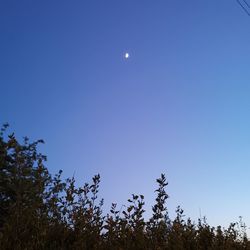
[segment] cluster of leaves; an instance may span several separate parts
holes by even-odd
[[[230,225],[228,229],[224,229],[219,226],[215,228],[208,225],[205,219],[200,220],[196,223],[192,222],[188,217],[185,221],[183,211],[179,206],[176,210],[176,218],[171,221],[168,215],[166,204],[168,197],[165,189],[168,184],[163,173],[157,181],[158,187],[156,191],[157,196],[155,204],[152,208],[152,217],[146,222],[143,216],[144,212],[144,195],[133,195],[124,209],[117,209],[117,204],[112,204],[110,211],[107,215],[103,215],[102,209],[103,201],[98,198],[100,179],[99,175],[94,176],[91,184],[86,184],[81,187],[76,187],[74,178],[70,178],[63,181],[61,177],[62,170],[53,177],[44,165],[47,157],[37,152],[37,145],[44,142],[42,140],[30,143],[27,138],[20,144],[13,134],[5,137],[6,124],[0,132],[0,249],[78,249],[122,250],[159,249],[184,250],[215,249],[250,249],[250,243],[247,238],[245,224],[241,221]]]

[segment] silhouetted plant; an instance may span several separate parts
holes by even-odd
[[[165,247],[167,240],[167,233],[170,225],[170,221],[168,215],[166,204],[166,202],[169,196],[167,194],[165,190],[165,188],[168,184],[166,178],[164,174],[163,175],[162,173],[160,178],[156,180],[158,184],[158,189],[154,190],[157,194],[156,201],[155,205],[152,208],[153,214],[148,223],[147,222],[147,227],[148,235],[150,239],[150,247],[156,249]]]
[[[168,184],[164,173],[156,180],[159,187],[155,190],[156,196],[155,204],[152,208],[152,217],[146,222],[143,216],[144,212],[144,196],[132,194],[132,199],[128,199],[128,205],[117,209],[117,205],[113,203],[108,214],[104,216],[102,211],[103,199],[98,198],[100,175],[94,175],[91,184],[86,183],[81,187],[76,187],[74,176],[62,181],[62,170],[52,176],[44,164],[46,157],[37,151],[37,146],[44,141],[40,140],[31,143],[28,139],[24,138],[23,143],[18,142],[14,134],[6,136],[7,123],[0,131],[0,249],[24,249],[28,250],[39,249],[69,249],[132,250],[147,250],[156,249],[179,250],[204,250],[214,249],[219,250],[234,249],[245,250],[250,249],[250,243],[247,237],[245,225],[240,217],[239,222],[230,224],[228,228],[224,230],[220,225],[216,228],[210,226],[205,218],[199,219],[197,225],[189,218],[185,220],[184,211],[178,206],[176,210],[176,216],[172,221],[169,217],[166,204],[168,197],[165,189]]]

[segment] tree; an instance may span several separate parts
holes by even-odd
[[[4,132],[8,127],[7,123],[1,128],[0,139],[0,221],[1,243],[5,248],[15,246],[15,249],[23,249],[23,242],[29,242],[30,235],[36,235],[37,242],[34,244],[39,244],[41,236],[41,228],[46,220],[46,208],[44,205],[44,196],[46,187],[52,178],[42,163],[46,160],[45,156],[37,152],[37,145],[44,142],[40,140],[30,143],[26,137],[21,145],[17,140],[14,134],[9,135],[5,141]]]

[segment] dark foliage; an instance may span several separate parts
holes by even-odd
[[[155,191],[156,195],[155,204],[152,208],[152,216],[148,221],[144,221],[144,196],[133,194],[126,207],[122,210],[117,209],[117,204],[112,204],[110,211],[107,215],[103,215],[102,209],[103,201],[98,198],[100,179],[99,175],[94,176],[91,184],[86,183],[83,187],[76,187],[74,178],[70,178],[63,181],[61,177],[62,170],[53,177],[44,165],[46,157],[37,151],[37,146],[42,140],[30,143],[26,137],[22,143],[19,143],[13,134],[6,136],[5,130],[9,127],[5,124],[0,131],[0,249],[33,249],[80,249],[121,250],[125,249],[132,250],[148,249],[191,250],[205,250],[214,249],[218,250],[231,249],[250,249],[250,243],[247,238],[246,227],[240,218],[239,223],[232,223],[227,230],[219,226],[215,228],[208,225],[205,218],[198,220],[197,224],[185,218],[183,210],[178,206],[176,210],[176,216],[172,221],[168,216],[166,204],[168,197],[165,189],[168,184],[163,173],[157,181],[158,187]]]

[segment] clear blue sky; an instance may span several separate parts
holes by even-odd
[[[23,1],[1,0],[0,8],[0,123],[8,122],[19,137],[27,135],[32,139],[43,138],[47,144],[40,149],[48,155],[47,167],[54,173],[60,169],[64,169],[64,177],[75,175],[79,184],[90,180],[94,174],[101,173],[101,195],[105,200],[105,206],[109,207],[111,203],[125,204],[132,193],[141,193],[145,195],[148,214],[154,199],[155,179],[162,173],[166,173],[169,183],[169,209],[171,215],[179,203],[187,215],[197,220],[200,208],[202,215],[207,215],[209,223],[226,225],[241,215],[250,227],[250,201],[248,196],[250,189],[250,78],[249,62],[250,42],[250,17],[245,14],[235,0],[196,0],[184,1],[156,0],[97,1],[93,0],[69,1]],[[126,61],[123,56],[125,52],[130,52],[130,58]]]

